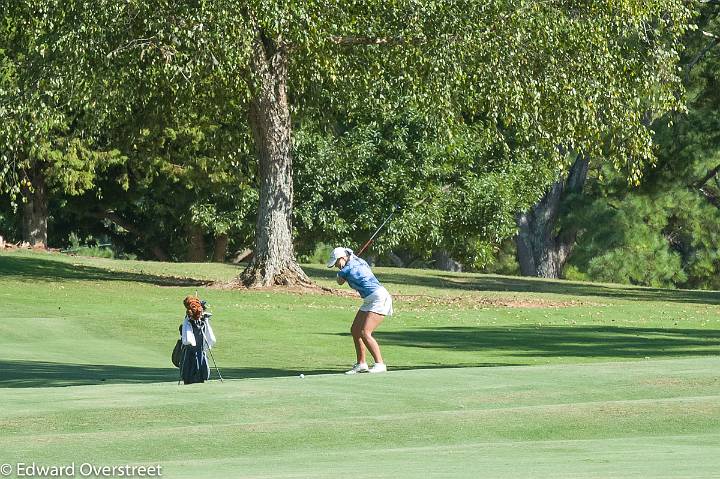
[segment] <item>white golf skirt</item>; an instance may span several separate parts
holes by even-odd
[[[389,316],[393,314],[392,298],[388,291],[383,287],[381,287],[363,299],[363,303],[360,308],[360,311],[371,312],[386,316]]]

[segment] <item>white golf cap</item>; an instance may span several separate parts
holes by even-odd
[[[327,263],[327,268],[332,268],[335,264],[338,259],[344,257],[352,255],[352,250],[342,247],[337,247],[333,249],[333,250]]]

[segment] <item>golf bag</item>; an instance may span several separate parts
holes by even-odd
[[[181,348],[180,361],[181,377],[184,384],[201,383],[209,379],[210,375],[210,369],[206,349],[208,345],[208,329],[209,325],[204,321],[189,320],[189,329],[185,324],[181,329],[186,339],[188,338],[188,334],[192,334],[194,344],[188,341],[188,344],[183,344]]]
[[[171,356],[171,360],[173,364],[176,368],[180,368],[182,360],[182,340],[178,339],[173,349]],[[180,335],[182,331],[182,325],[179,329]]]
[[[195,296],[187,296],[183,302],[186,308],[186,313],[183,323],[179,328],[180,338],[176,342],[171,357],[173,364],[180,369],[180,380],[186,384],[204,382],[210,378],[210,369],[207,356],[207,352],[212,348],[216,341],[213,331],[210,324],[211,313],[206,311],[206,303]],[[218,375],[222,379],[218,369]]]

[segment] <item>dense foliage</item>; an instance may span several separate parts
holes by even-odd
[[[708,5],[698,18],[698,29],[687,36],[684,60],[688,100],[688,114],[676,113],[668,115],[655,125],[658,154],[657,166],[646,168],[645,178],[640,187],[630,190],[624,187],[623,179],[610,170],[600,169],[591,183],[582,207],[569,212],[563,221],[580,224],[584,231],[572,262],[571,275],[599,280],[655,286],[669,286],[719,289],[720,258],[718,254],[720,246],[720,180],[717,175],[720,162],[720,87],[717,74],[720,69],[720,41],[716,35],[720,35],[720,6]]]
[[[649,121],[671,110],[682,111],[678,61],[690,14],[685,2],[677,0],[603,2],[500,0],[486,2],[425,0],[301,2],[249,1],[127,1],[13,1],[0,17],[0,190],[8,200],[30,195],[38,178],[50,188],[50,244],[63,245],[72,232],[108,237],[117,246],[146,258],[203,259],[219,248],[258,248],[256,213],[274,205],[260,193],[271,181],[258,142],[263,130],[251,113],[265,82],[256,52],[286,60],[287,68],[276,73],[287,86],[294,196],[286,199],[296,249],[310,253],[319,242],[359,244],[395,206],[398,214],[375,251],[402,250],[422,259],[441,249],[471,268],[487,265],[500,244],[515,233],[515,215],[534,204],[549,184],[566,170],[577,151],[592,157],[594,172],[605,172],[586,208],[567,215],[590,225],[607,216],[610,234],[587,227],[572,267],[593,277],[653,284],[702,284],[676,266],[690,261],[673,249],[663,256],[656,234],[685,221],[697,225],[701,209],[690,219],[646,221],[630,232],[634,219],[653,215],[635,199],[625,201],[627,182],[637,186],[644,175],[647,195],[666,164],[668,181],[677,179],[678,156],[669,151],[677,131],[713,131],[707,116],[694,111],[658,135],[660,147],[657,164]],[[611,268],[629,247],[628,239],[648,237],[644,258],[667,258],[666,272],[642,279]],[[15,237],[21,234],[11,203],[0,204],[0,227]],[[712,64],[706,59],[692,71],[693,81],[711,82]],[[695,109],[711,84],[691,88]],[[659,208],[660,185],[645,204]],[[601,251],[594,246],[601,236],[608,239]],[[707,261],[697,263],[696,271],[709,271]],[[715,239],[700,240],[709,251]],[[28,172],[39,168],[43,174],[31,178]]]

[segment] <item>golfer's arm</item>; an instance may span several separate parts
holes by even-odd
[[[343,285],[346,281],[346,280],[338,275],[336,278],[339,285]]]

